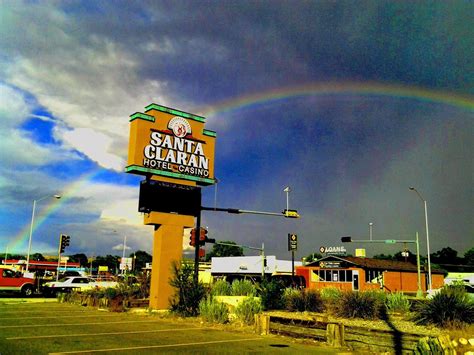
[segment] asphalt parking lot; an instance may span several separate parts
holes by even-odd
[[[319,354],[336,353],[333,349],[317,346],[313,343],[308,343],[289,338],[273,336],[260,336],[248,331],[240,331],[227,327],[218,327],[193,320],[166,317],[146,312],[138,313],[115,313],[69,304],[58,303],[55,299],[42,299],[0,298],[0,354],[70,354],[93,353],[131,353],[135,354],[168,353],[201,353],[208,354],[237,353],[241,354],[254,353],[314,353]]]

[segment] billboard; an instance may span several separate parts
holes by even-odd
[[[130,135],[128,161],[125,172],[148,176],[161,181],[191,185],[210,185],[215,183],[214,170],[215,139],[216,132],[204,129],[205,118],[203,117],[156,104],[149,104],[143,113],[138,112],[130,116]]]

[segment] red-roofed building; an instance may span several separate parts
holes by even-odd
[[[33,272],[40,271],[51,271],[56,272],[58,265],[58,261],[43,261],[29,260],[29,271]],[[26,269],[26,260],[6,259],[1,262],[5,265],[13,265],[18,267],[21,269]],[[80,269],[80,263],[74,262],[67,262],[67,264],[61,263],[60,267],[60,271],[65,269],[69,270]]]
[[[375,290],[382,289],[387,292],[393,292],[416,293],[418,289],[418,277],[417,266],[408,262],[356,257],[327,256],[304,266],[296,267],[296,274],[305,277],[307,288],[320,289],[327,287],[334,287],[343,290]],[[432,288],[434,289],[442,287],[444,283],[444,274],[441,270],[432,270]],[[427,271],[421,269],[421,288],[422,292],[426,292],[427,288]]]

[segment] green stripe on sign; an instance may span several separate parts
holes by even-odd
[[[180,179],[188,180],[193,181],[199,182],[203,184],[210,185],[215,183],[215,179],[201,178],[197,177],[188,175],[175,173],[171,172],[147,168],[140,166],[132,165],[125,168],[125,172],[130,173],[147,174],[151,174]]]
[[[167,107],[152,103],[146,107],[145,108],[145,112],[147,112],[153,109],[157,110],[157,111],[169,113],[178,116],[193,120],[204,123],[205,122],[205,118],[201,116],[199,116],[182,111]]]
[[[148,121],[155,122],[155,118],[152,116],[148,115],[138,112],[137,112],[130,116],[130,122],[136,119],[140,119]]]
[[[215,138],[217,135],[218,134],[214,131],[209,130],[205,129],[203,129],[203,135],[204,135],[208,136],[213,137]]]

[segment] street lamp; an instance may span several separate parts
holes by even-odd
[[[372,240],[372,236],[373,222],[370,222],[369,225],[369,234],[370,240]]]
[[[59,199],[61,198],[61,195],[55,194],[57,195],[48,195],[41,198],[33,201],[33,206],[31,222],[30,227],[29,240],[27,256],[26,268],[26,272],[28,272],[29,268],[29,263],[31,248],[32,238],[34,223],[35,211],[36,207],[36,203],[47,198],[52,197]]]
[[[414,187],[409,187],[410,190],[415,191],[424,204],[425,224],[426,231],[427,249],[427,253],[428,273],[428,291],[431,291],[432,287],[432,278],[431,269],[430,256],[429,235],[428,221],[427,206],[427,202],[422,196],[418,190]]]

